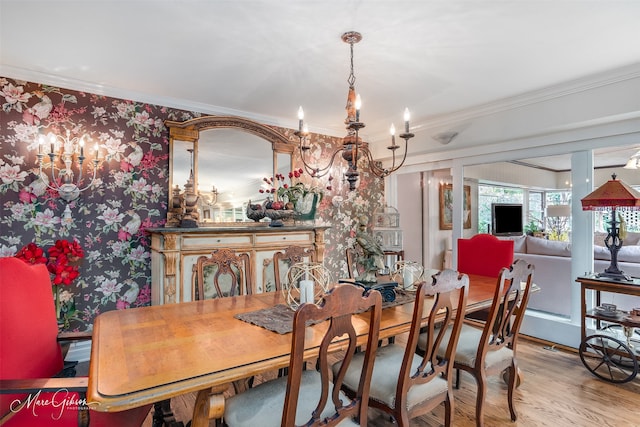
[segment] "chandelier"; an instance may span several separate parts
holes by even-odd
[[[390,167],[385,168],[375,162],[367,144],[359,136],[359,131],[366,126],[360,119],[361,97],[355,93],[355,79],[353,61],[353,48],[355,44],[362,40],[362,34],[353,31],[342,34],[341,39],[350,45],[350,73],[347,80],[349,87],[346,108],[347,116],[345,120],[347,135],[343,138],[342,145],[331,155],[329,163],[323,167],[312,166],[308,154],[311,148],[307,143],[308,129],[304,121],[304,112],[301,106],[298,111],[299,127],[295,134],[300,139],[299,146],[302,162],[307,173],[314,177],[321,177],[329,173],[338,153],[342,153],[342,157],[347,163],[347,169],[344,176],[349,183],[349,190],[355,190],[359,175],[358,166],[358,160],[364,157],[367,161],[369,171],[378,177],[383,178],[398,170],[405,163],[409,139],[413,138],[414,134],[410,132],[409,126],[410,114],[407,108],[404,112],[404,132],[398,136],[404,140],[404,151],[401,161],[396,165],[396,151],[401,147],[396,143],[395,136],[396,131],[394,124],[390,126],[391,144],[386,148],[391,151],[392,159]]]
[[[96,142],[94,149],[93,173],[89,182],[83,188],[83,163],[86,158],[84,153],[86,136],[72,137],[68,129],[65,136],[50,133],[48,136],[50,148],[48,153],[43,153],[46,142],[44,135],[40,135],[37,154],[39,168],[38,177],[46,184],[48,188],[57,192],[60,198],[67,202],[65,214],[69,212],[68,204],[79,197],[80,193],[91,187],[95,180],[98,166],[101,160],[99,156],[99,147]],[[48,175],[45,166],[45,156],[48,157],[50,169]]]

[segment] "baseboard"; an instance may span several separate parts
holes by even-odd
[[[547,313],[538,312],[534,310],[527,310],[522,324],[520,329],[520,333],[543,341],[549,343],[560,345],[574,350],[579,347],[581,338],[581,329],[580,324],[573,323],[570,319],[558,316],[554,316]]]

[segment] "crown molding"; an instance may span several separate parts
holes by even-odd
[[[85,81],[76,79],[72,79],[52,74],[4,65],[0,65],[0,76],[58,87],[121,99],[161,106],[205,114],[228,116],[236,116],[251,119],[260,123],[274,126],[289,127],[297,126],[297,120],[291,120],[291,124],[283,123],[276,118],[219,106],[169,97],[158,96]]]
[[[558,84],[453,112],[431,116],[413,125],[414,132],[428,132],[432,129],[441,129],[474,119],[566,96],[599,88],[640,77],[640,62]],[[297,120],[283,120],[276,117],[257,114],[214,105],[169,97],[163,97],[75,79],[71,79],[53,74],[46,73],[0,64],[0,76],[49,85],[101,95],[206,114],[245,117],[264,124],[294,129],[298,126]],[[335,129],[319,128],[309,129],[315,133],[331,136],[338,136]],[[387,133],[377,135],[371,135],[367,138],[372,142],[386,138]]]
[[[635,63],[630,65],[576,79],[528,92],[453,112],[432,116],[423,121],[416,126],[416,131],[425,131],[435,128],[442,128],[477,118],[523,107],[599,88],[640,77],[640,63]]]

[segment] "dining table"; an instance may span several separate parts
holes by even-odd
[[[87,401],[90,408],[96,411],[120,411],[148,404],[162,402],[183,394],[198,392],[191,427],[209,426],[209,419],[220,419],[224,412],[224,394],[230,383],[243,381],[252,376],[288,367],[291,345],[291,334],[276,332],[238,318],[242,315],[286,304],[286,295],[278,291],[189,302],[143,307],[102,313],[95,319],[88,380]],[[409,330],[414,305],[410,300],[382,309],[379,339],[394,337]],[[469,274],[470,283],[465,313],[490,308],[494,294],[497,278]],[[305,356],[310,360],[317,356],[320,341],[329,322],[323,322],[309,327],[305,341]],[[365,344],[367,339],[367,325],[366,316],[356,314],[354,322],[359,344]],[[427,313],[432,306],[427,298],[424,309]],[[426,270],[424,278],[438,272]],[[340,342],[335,342],[335,351],[340,350]]]

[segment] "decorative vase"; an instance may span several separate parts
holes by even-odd
[[[303,197],[298,200],[296,204],[295,209],[296,214],[295,219],[300,221],[311,220],[315,220],[316,213],[318,202],[319,197],[317,193],[308,193]]]

